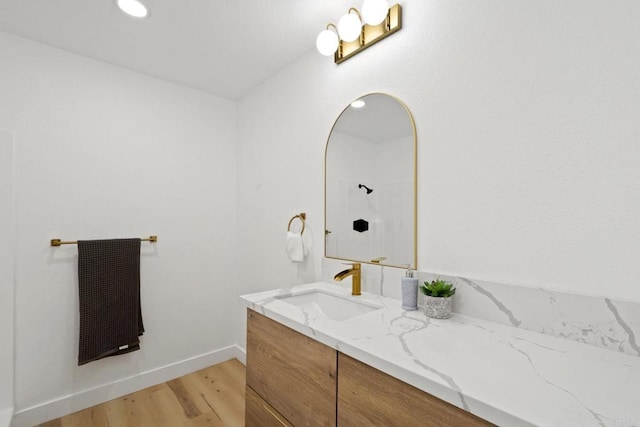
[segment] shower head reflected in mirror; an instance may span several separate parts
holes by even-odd
[[[365,185],[361,184],[360,185],[359,183],[358,188],[365,188],[366,190],[366,194],[369,194],[373,192],[373,189],[371,189]]]

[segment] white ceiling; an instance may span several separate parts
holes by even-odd
[[[76,53],[227,98],[237,99],[288,64],[315,47],[315,38],[328,22],[336,22],[349,7],[360,5],[346,0],[145,0],[151,11],[151,17],[145,20],[131,18],[121,13],[113,0],[0,0],[0,30]]]

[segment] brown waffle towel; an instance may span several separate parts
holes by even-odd
[[[78,254],[80,324],[78,366],[109,356],[127,353],[139,349],[139,337],[144,331],[140,302],[140,239],[115,239],[109,240],[78,241]]]

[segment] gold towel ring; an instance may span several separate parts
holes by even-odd
[[[288,226],[287,228],[289,233],[291,230],[291,225],[293,221],[297,218],[301,220],[302,226],[300,233],[301,234],[304,232],[305,228],[306,213],[300,213],[300,214],[293,216],[289,221]]]

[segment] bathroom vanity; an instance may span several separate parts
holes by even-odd
[[[338,424],[342,426],[359,425],[451,425],[482,426],[491,424],[388,375],[249,309],[247,313],[247,390],[246,425],[260,427],[265,425],[330,426]]]
[[[361,425],[376,426],[410,426],[414,425],[427,426],[488,426],[492,424],[380,371],[339,352],[338,357],[339,374],[338,379],[338,425],[345,426]]]
[[[406,312],[400,308],[400,301],[368,294],[353,298],[348,288],[322,282],[242,296],[248,310],[247,343],[247,425],[267,425],[265,419],[274,419],[273,425],[438,425],[581,426],[640,426],[636,387],[640,382],[640,358],[563,339],[456,314],[446,320],[427,319],[422,311]],[[339,310],[330,312],[338,299],[345,301]]]
[[[246,426],[264,426],[264,419],[286,420],[294,425],[315,425],[322,426],[335,425],[336,409],[337,357],[335,350],[249,309],[247,315],[247,394],[255,394],[254,399],[258,404],[247,405],[246,416]]]

